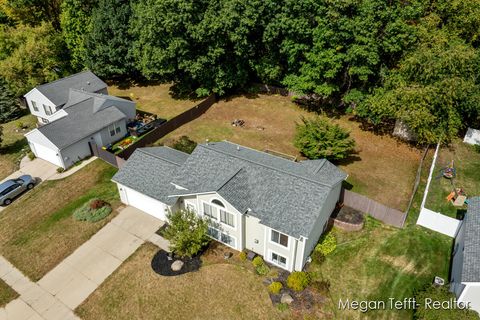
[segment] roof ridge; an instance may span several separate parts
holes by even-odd
[[[328,159],[321,159],[323,160],[321,164],[314,170],[314,174],[317,174],[323,167],[326,164],[327,160]]]
[[[53,81],[38,85],[34,88],[44,87],[43,86],[55,83],[62,80],[74,77],[75,76],[89,72],[90,72],[96,76],[98,78],[91,70],[85,70],[74,74],[54,80]],[[102,81],[103,83],[103,80]]]
[[[152,154],[147,152],[148,151],[142,150],[146,148],[139,148],[134,151],[136,151],[140,152],[146,155],[150,156],[154,158],[159,159],[164,161],[175,165],[179,167],[181,166],[181,165],[170,160],[164,158],[157,155]],[[161,148],[160,146],[159,148]]]
[[[237,176],[240,171],[245,170],[245,169],[246,168],[242,167],[236,171],[235,172],[235,173],[226,179],[224,180],[226,181],[222,182],[218,188],[216,188],[216,191],[219,191],[221,189],[236,176]]]
[[[214,149],[212,148],[208,148],[208,145],[201,144],[198,146],[201,146],[209,150],[217,152],[225,155],[229,155],[236,158],[241,159],[245,161],[250,162],[263,167],[290,175],[291,176],[315,183],[326,187],[332,188],[333,185],[328,184],[318,181],[303,177],[293,173],[270,166],[260,163],[257,162],[250,159],[246,159],[237,155],[235,155],[219,150]],[[258,152],[262,152],[257,150],[256,150],[246,147],[249,149]],[[276,158],[282,159],[286,161],[288,161],[288,160],[278,157]],[[277,156],[271,155],[268,156],[276,157]]]

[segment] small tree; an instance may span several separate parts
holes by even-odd
[[[310,159],[314,159],[325,158],[329,160],[337,160],[346,158],[353,150],[355,146],[355,142],[350,136],[349,132],[338,125],[332,123],[327,119],[320,117],[309,119],[302,118],[302,124],[297,124],[297,129],[294,144],[300,151],[303,154]]]
[[[204,247],[209,243],[210,239],[207,234],[208,230],[208,221],[196,215],[193,211],[187,210],[181,210],[167,213],[169,224],[164,233],[164,237],[170,241],[170,249],[178,255],[191,257],[195,255]]]
[[[174,149],[190,154],[193,152],[197,145],[197,143],[189,138],[188,136],[181,136],[172,146]]]

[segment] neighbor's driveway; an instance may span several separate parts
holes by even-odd
[[[168,242],[155,233],[163,224],[163,222],[133,207],[126,207],[110,222],[52,270],[36,283],[32,283],[5,260],[2,268],[2,259],[0,255],[0,277],[15,290],[21,295],[21,296],[0,309],[0,320],[19,320],[40,319],[53,320],[78,319],[73,313],[74,309],[78,306],[112,273],[147,240],[155,243],[161,240],[159,246],[163,249],[168,249]]]

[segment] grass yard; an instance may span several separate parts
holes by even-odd
[[[446,197],[453,191],[452,181],[456,188],[462,188],[466,193],[468,197],[480,195],[480,153],[474,150],[473,146],[464,143],[460,139],[456,139],[450,146],[442,148],[439,152],[432,181],[427,200],[426,207],[434,211],[456,218],[461,218],[466,209],[466,206],[455,208],[451,203],[446,201]],[[457,175],[453,181],[442,177],[437,178],[441,173],[441,169],[447,166],[454,159],[454,165],[456,169]]]
[[[174,99],[170,94],[170,84],[160,84],[162,85],[146,86],[132,86],[128,88],[119,87],[119,85],[112,85],[108,87],[109,94],[129,99],[137,103],[137,108],[144,111],[156,114],[160,117],[168,120],[192,107],[202,100],[186,100]]]
[[[23,135],[35,127],[36,119],[33,115],[28,115],[2,125],[3,129],[3,141],[0,145],[0,181],[16,170],[22,158],[29,150],[27,140]],[[21,122],[27,129],[23,130],[18,127]]]
[[[72,214],[74,210],[93,198],[100,198],[111,203],[114,210],[120,204],[116,187],[110,180],[117,170],[100,160],[96,160],[74,174],[62,180],[52,181],[46,181],[14,202],[0,214],[0,253],[34,281],[38,280],[61,261],[87,240],[109,221],[114,216],[114,212],[104,220],[94,223],[77,221],[73,219]]]
[[[8,303],[18,297],[18,293],[16,292],[3,281],[0,278],[0,308],[3,307]]]
[[[265,287],[256,275],[239,266],[228,264],[207,264],[198,271],[174,277],[165,277],[154,273],[150,266],[151,261],[158,248],[151,244],[145,244],[132,256],[91,295],[76,311],[83,320],[96,319],[198,319],[278,319],[282,316],[272,305]]]
[[[227,140],[260,150],[269,149],[296,156],[300,156],[293,144],[296,123],[300,121],[301,116],[312,116],[312,112],[308,112],[291,102],[290,98],[277,95],[260,95],[257,97],[237,96],[220,101],[212,106],[204,115],[178,129],[160,140],[158,144],[172,145],[173,141],[183,135],[187,135],[194,140],[203,143],[207,138],[211,141]],[[369,131],[362,130],[359,123],[353,120],[348,116],[343,116],[333,121],[349,129],[357,144],[357,153],[338,165],[350,175],[348,180],[353,186],[353,191],[361,193],[389,206],[402,210],[406,209],[412,190],[416,172],[421,156],[421,150],[413,148],[388,136],[377,135]],[[235,119],[245,119],[245,127],[232,127],[231,122]]]

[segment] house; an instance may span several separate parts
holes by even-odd
[[[470,302],[470,308],[480,313],[480,197],[468,198],[468,208],[464,219],[456,236],[453,254],[450,290],[455,294],[459,303],[466,303]]]
[[[474,129],[469,127],[464,137],[464,142],[473,145],[480,145],[480,130]]]
[[[136,110],[135,103],[124,99],[99,93],[88,92],[80,89],[71,88],[66,90],[66,102],[49,118],[47,123],[29,132],[25,135],[31,150],[36,156],[65,169],[71,166],[78,161],[92,155],[91,142],[99,146],[105,146],[119,140],[127,135],[127,124],[135,118]]]
[[[117,184],[122,202],[146,212],[164,221],[168,210],[191,209],[201,216],[209,217],[212,221],[209,233],[211,237],[236,250],[241,251],[247,249],[263,256],[266,261],[287,270],[302,270],[308,258],[326,227],[328,220],[340,197],[342,182],[348,175],[326,160],[316,160],[295,162],[228,142],[199,144],[191,155],[166,147],[156,147],[137,149],[125,164],[112,179]]]
[[[67,103],[69,96],[69,89],[75,89],[92,93],[97,93],[108,94],[106,84],[94,74],[90,71],[84,71],[52,82],[37,86],[23,96],[32,115],[37,116],[39,124],[46,124],[53,120],[50,118]]]

